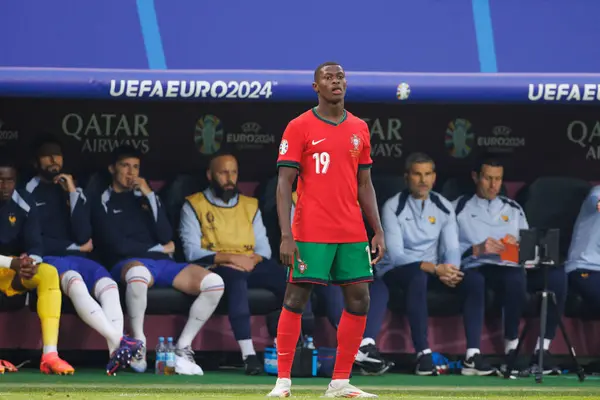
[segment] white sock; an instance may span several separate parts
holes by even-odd
[[[112,353],[119,345],[121,335],[116,331],[110,322],[106,317],[101,307],[90,295],[81,275],[74,271],[68,271],[62,275],[61,283],[61,287],[63,291],[71,300],[77,313],[82,320],[104,337],[107,341],[109,353]]]
[[[468,348],[466,354],[466,360],[468,360],[476,354],[480,353],[480,349],[474,348]]]
[[[418,358],[419,357],[422,355],[430,354],[432,353],[430,348],[426,348],[428,349],[425,349],[417,354]]]
[[[551,339],[544,338],[546,339],[543,340],[543,349],[546,351],[548,351],[551,343]],[[538,340],[536,344],[535,351],[541,350],[540,349],[540,340],[538,337]]]
[[[363,338],[361,342],[360,347],[361,347],[369,345],[375,345],[376,342],[375,341],[373,338]]]
[[[337,388],[341,387],[341,386],[349,384],[349,379],[332,379],[330,383],[330,386]]]
[[[57,352],[57,346],[53,345],[47,345],[49,346],[44,345],[43,348],[43,354],[53,353]]]
[[[223,294],[224,288],[224,283],[221,277],[215,273],[211,273],[203,278],[200,284],[201,293],[191,306],[188,319],[177,343],[177,348],[181,349],[191,345],[191,343],[207,320],[209,319],[218,305]]]
[[[95,287],[95,297],[100,304],[107,318],[111,323],[117,332],[122,336],[124,331],[124,319],[123,312],[120,301],[120,297],[118,287],[115,281],[109,278],[105,277],[97,281]]]
[[[505,340],[505,353],[507,354],[512,350],[516,350],[516,349],[518,345],[518,339],[513,339],[515,340]]]
[[[126,302],[127,312],[132,332],[134,338],[143,341],[146,345],[146,338],[144,334],[144,319],[147,306],[147,296],[148,286],[152,278],[150,272],[145,266],[135,266],[128,270],[125,277],[127,283],[126,296]]]
[[[257,354],[256,353],[253,344],[252,339],[246,339],[242,340],[238,340],[238,343],[240,347],[242,354],[243,359],[245,360],[248,356]]]

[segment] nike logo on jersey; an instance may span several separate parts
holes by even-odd
[[[322,139],[317,141],[313,140],[312,141],[312,145],[316,145],[324,141],[325,140],[327,139]]]

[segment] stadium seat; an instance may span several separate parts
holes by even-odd
[[[565,177],[541,177],[521,189],[517,197],[525,212],[530,226],[537,228],[560,228],[560,237],[559,252],[562,262],[566,258],[572,235],[574,224],[581,206],[591,187],[589,182],[577,178]],[[566,316],[581,318],[591,318],[594,314],[582,306],[582,299],[576,294],[571,291],[568,294],[565,312]],[[531,301],[526,314],[530,316],[539,314],[539,308]]]
[[[541,177],[522,189],[518,197],[531,227],[540,228],[560,228],[560,254],[563,259],[567,254],[575,221],[581,206],[591,187],[589,182],[577,178],[565,177]]]
[[[26,302],[27,294],[19,295],[12,296],[10,297],[5,295],[4,293],[0,292],[0,312],[12,311],[16,311],[24,307]]]

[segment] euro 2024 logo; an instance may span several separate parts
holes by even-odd
[[[473,147],[475,140],[475,134],[469,131],[472,125],[468,120],[462,118],[458,118],[449,123],[446,131],[445,140],[445,145],[453,157],[458,158],[464,158],[469,155]]]
[[[224,134],[223,131],[222,123],[219,118],[213,115],[206,115],[197,120],[195,128],[194,140],[197,149],[200,153],[208,155],[216,153],[220,149]]]

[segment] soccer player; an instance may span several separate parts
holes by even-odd
[[[527,301],[526,293],[540,291],[543,287],[543,272],[537,269],[529,270],[526,274],[517,261],[502,256],[506,247],[518,243],[520,229],[528,229],[528,222],[523,210],[516,202],[499,194],[503,179],[504,167],[500,158],[484,156],[472,171],[472,178],[476,186],[476,194],[462,196],[455,200],[454,204],[459,230],[459,238],[462,257],[462,269],[465,274],[459,289],[464,297],[463,316],[467,341],[467,352],[462,375],[490,375],[492,369],[480,354],[479,346],[484,319],[485,287],[491,287],[502,298],[504,322],[505,349],[507,360],[510,359],[518,344],[518,330],[521,317]],[[553,268],[548,271],[548,288],[556,294],[558,314],[550,301],[545,337],[542,343],[538,340],[531,365],[537,364],[539,350],[544,352],[544,374],[549,374],[557,370],[548,351],[551,341],[555,335],[559,317],[563,311],[566,299],[567,281],[564,268]]]
[[[277,210],[282,234],[280,252],[281,262],[289,268],[289,280],[278,328],[278,378],[274,389],[269,393],[268,397],[288,397],[291,393],[291,368],[301,328],[301,316],[314,284],[326,285],[330,282],[342,286],[346,306],[337,329],[338,349],[332,380],[324,397],[378,397],[352,386],[349,382],[350,373],[361,342],[369,306],[369,284],[372,280],[371,252],[377,252],[376,263],[385,252],[385,242],[378,212],[375,194],[371,179],[370,134],[366,123],[343,109],[347,83],[343,68],[338,63],[326,62],[315,70],[313,87],[318,97],[318,106],[300,115],[288,124],[280,144],[278,165]],[[298,201],[292,230],[290,220],[292,201],[292,185],[298,176]],[[370,250],[361,212],[361,207],[375,233]]]
[[[283,302],[286,284],[286,274],[282,267],[271,259],[271,249],[257,199],[240,194],[237,187],[238,171],[238,162],[233,155],[223,152],[212,156],[207,173],[210,187],[201,192],[188,196],[182,208],[180,226],[180,235],[184,254],[187,261],[205,264],[216,265],[212,270],[223,278],[226,287],[225,294],[228,307],[228,316],[235,337],[241,349],[247,375],[257,375],[263,372],[263,367],[258,358],[251,338],[250,309],[248,301],[248,288],[262,288],[268,290]]]
[[[422,153],[413,153],[407,157],[405,164],[406,189],[387,200],[382,208],[382,217],[387,246],[389,250],[382,262],[376,265],[377,274],[386,284],[390,292],[400,289],[404,292],[408,319],[414,348],[417,353],[415,373],[422,376],[436,376],[437,372],[428,342],[428,316],[427,295],[428,287],[437,287],[443,289],[447,286],[454,287],[461,281],[463,273],[459,270],[460,262],[460,255],[457,226],[453,209],[450,202],[432,190],[436,177],[434,161],[427,155]],[[369,318],[367,330],[371,333],[373,341],[377,337],[381,324],[376,318]]]
[[[114,279],[127,284],[126,299],[127,313],[134,338],[146,343],[144,332],[144,320],[147,304],[148,287],[171,287],[196,298],[189,311],[189,317],[176,345],[175,371],[179,374],[190,375],[203,375],[202,369],[195,362],[191,344],[199,331],[215,310],[223,294],[224,286],[221,277],[198,265],[174,262],[171,258],[175,250],[172,240],[173,232],[165,211],[157,196],[140,175],[141,155],[134,147],[122,146],[113,151],[113,159],[108,169],[112,176],[112,183],[92,206],[92,223],[98,237],[98,247],[107,258],[108,265],[113,265],[111,272]],[[132,360],[131,367],[137,372],[145,372],[147,366],[145,346],[141,356]]]
[[[89,203],[81,189],[76,187],[72,176],[63,172],[63,154],[61,144],[52,136],[44,136],[37,140],[33,149],[35,157],[34,166],[39,173],[27,183],[26,190],[34,198],[40,221],[45,256],[44,261],[56,267],[59,275],[62,290],[71,300],[80,318],[104,337],[107,341],[110,359],[106,369],[109,376],[115,373],[118,368],[128,366],[132,356],[139,354],[143,345],[140,341],[123,336],[123,315],[117,285],[105,268],[87,256],[93,249],[91,238],[91,227]],[[89,293],[94,293],[95,300]]]
[[[360,347],[355,360],[355,365],[359,367],[362,375],[382,375],[395,365],[395,364],[384,359],[376,348],[374,339],[369,331],[369,328],[378,332],[383,321],[387,309],[388,297],[388,290],[384,283],[380,279],[376,279],[370,286],[369,294],[370,296],[370,308],[368,312],[366,327]],[[341,318],[344,307],[344,300],[342,291],[340,286],[334,285],[314,285],[313,290],[320,303],[325,303],[326,315],[333,328],[337,329]],[[292,192],[292,198],[293,202],[291,220],[292,226],[297,200],[297,192]],[[304,317],[310,312],[311,305],[307,303],[305,310]],[[377,326],[368,320],[375,318]],[[378,310],[372,309],[375,303],[380,309]],[[302,331],[306,332],[305,326]]]
[[[16,190],[16,168],[7,152],[0,155],[0,255],[0,290],[8,297],[36,289],[38,298],[37,309],[41,325],[43,349],[40,370],[47,374],[74,374],[74,368],[58,356],[57,347],[62,300],[56,268],[42,261],[43,247],[39,221],[35,203],[26,192]]]

